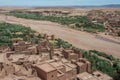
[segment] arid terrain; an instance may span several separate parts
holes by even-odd
[[[116,8],[104,8],[98,7],[91,8],[69,7],[40,7],[0,7],[0,80],[120,80],[120,9]]]
[[[105,52],[119,58],[120,56],[119,51],[120,53],[120,43],[119,39],[115,39],[110,36],[102,36],[102,33],[101,35],[100,33],[101,36],[95,35],[85,32],[74,30],[66,27],[62,27],[64,26],[56,23],[55,23],[47,21],[42,21],[30,20],[18,18],[11,16],[7,16],[7,17],[4,15],[0,15],[0,20],[3,21],[11,23],[15,23],[25,25],[30,27],[34,30],[38,32],[40,32],[50,34],[55,34],[56,36],[57,37],[58,37],[69,42],[74,46],[78,47],[79,48],[86,49],[88,50],[93,49],[103,52]]]

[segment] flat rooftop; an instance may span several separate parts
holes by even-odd
[[[81,80],[100,80],[98,79],[92,75],[86,72],[82,73],[81,73],[76,76]]]
[[[85,64],[82,62],[77,62],[77,65],[82,66]]]
[[[41,79],[37,77],[33,77],[21,76],[9,75],[7,76],[6,77],[1,79],[0,77],[0,80],[41,80]]]
[[[50,72],[56,70],[53,66],[47,63],[39,65],[36,66],[46,72]]]
[[[112,77],[109,76],[99,71],[95,71],[94,73],[93,71],[93,75],[99,79],[102,80],[113,80]]]
[[[66,65],[74,69],[74,68],[78,67],[74,64],[68,63],[66,63]]]
[[[70,49],[66,49],[65,52],[73,53],[74,51]]]

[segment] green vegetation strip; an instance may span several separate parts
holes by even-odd
[[[38,40],[43,39],[44,39],[43,36],[43,34],[38,34],[36,37],[35,34],[36,32],[30,29],[32,28],[28,27],[27,27],[20,25],[13,24],[2,22],[0,24],[0,46],[4,46],[9,45],[11,44],[13,39],[23,39],[25,41],[29,40],[34,42],[37,43],[38,43]],[[70,48],[72,45],[67,42],[60,39],[55,39],[54,41],[50,41],[51,44],[56,48],[62,47],[65,48]]]
[[[60,15],[62,16],[52,15],[45,15],[37,13],[24,11],[12,11],[7,14],[15,16],[17,16],[15,17],[28,19],[41,20],[45,20],[58,23],[64,25],[66,25],[72,28],[76,29],[81,30],[82,27],[84,31],[91,32],[104,32],[104,30],[105,30],[103,26],[98,24],[95,24],[88,20],[86,16],[69,16],[65,15],[67,16],[63,15],[64,16]]]
[[[93,71],[98,70],[99,70],[111,76],[116,80],[120,80],[120,61],[119,59],[115,59],[112,55],[109,55],[105,53],[94,50],[87,51],[83,50],[83,57],[87,58],[92,64],[92,67]],[[33,42],[37,43],[39,39],[44,39],[42,34],[40,34],[37,36],[34,35],[35,31],[31,30],[31,28],[20,25],[6,23],[2,22],[1,24],[0,22],[0,46],[10,45],[12,41],[12,39],[17,38],[21,38],[26,41],[28,40],[35,41]],[[54,48],[60,48],[60,47],[64,48],[68,48],[73,47],[73,46],[67,42],[60,39],[54,39],[56,40],[52,40],[48,41],[53,45]],[[76,50],[80,50],[79,49],[74,47]]]
[[[109,55],[105,53],[94,50],[84,51],[83,49],[83,57],[87,58],[92,64],[92,69],[93,71],[98,70],[103,71],[101,72],[105,73],[114,78],[114,80],[120,80],[120,60],[118,59],[113,58],[113,56],[111,55]],[[104,58],[101,58],[102,57]]]
[[[38,37],[35,37],[34,35],[35,31],[31,30],[31,28],[30,27],[26,27],[21,25],[13,24],[2,22],[0,24],[0,46],[4,46],[9,45],[12,43],[12,40],[17,39],[21,39],[25,41],[30,40],[36,43],[38,42],[38,39],[42,36],[38,35]]]

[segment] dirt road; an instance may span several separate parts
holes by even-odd
[[[54,23],[47,21],[43,21],[29,20],[25,19],[17,18],[11,16],[5,17],[4,15],[0,15],[0,20],[5,21],[10,23],[14,23],[21,24],[26,26],[30,26],[32,29],[37,31],[41,33],[54,34],[55,36],[60,38],[71,43],[72,44],[77,47],[80,48],[88,50],[93,49],[100,51],[105,52],[114,56],[120,58],[120,44],[116,44],[119,43],[120,43],[120,41],[119,40],[109,41],[102,39],[97,38],[93,35],[89,33],[85,32],[83,32],[75,30],[65,27],[62,26],[62,25],[55,23]],[[114,41],[116,42],[118,43],[114,43]]]

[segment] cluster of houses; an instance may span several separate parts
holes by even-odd
[[[87,15],[88,19],[94,23],[100,24],[104,26],[106,31],[106,34],[114,35],[117,36],[117,34],[120,30],[119,26],[120,28],[120,11],[104,11],[106,12],[99,10],[92,10],[90,11],[89,11]]]
[[[54,40],[54,35],[50,36],[44,35],[45,39],[43,40],[39,40],[38,44],[34,44],[33,42],[27,42],[20,40],[14,41],[10,47],[0,47],[0,80],[113,80],[111,77],[99,71],[97,71],[93,72],[91,68],[91,63],[86,59],[82,57],[82,51],[79,51],[73,48],[66,49],[58,48],[56,49],[51,46],[49,42],[49,40]]]
[[[40,10],[38,11],[26,11],[29,13],[33,13],[45,15],[47,16],[48,15],[59,15],[57,16],[64,15],[69,15],[71,13],[69,11],[65,11],[64,9],[64,11],[56,10]]]

